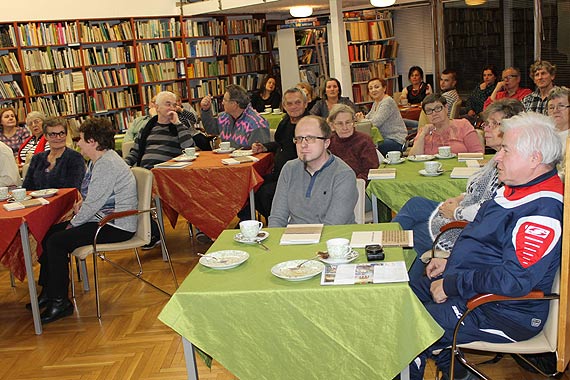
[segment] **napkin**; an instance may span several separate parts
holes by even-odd
[[[459,153],[458,156],[458,161],[475,160],[480,160],[484,159],[484,157],[483,153]]]
[[[19,202],[7,203],[3,205],[3,208],[7,211],[13,211],[23,209],[25,208],[38,206],[45,205],[50,203],[49,201],[43,198],[36,198],[38,199],[33,199]]]
[[[450,175],[450,178],[463,179],[467,179],[480,170],[480,168],[478,167],[454,167]]]
[[[168,161],[158,164],[156,164],[155,167],[160,168],[174,168],[172,169],[182,168],[191,165],[191,162],[181,162]]]
[[[369,180],[378,179],[395,179],[396,177],[396,169],[394,168],[381,168],[377,169],[370,169],[369,171],[368,178]]]
[[[251,162],[255,162],[259,161],[259,159],[253,156],[243,156],[239,157],[223,159],[221,160],[224,165],[234,165],[242,163]]]

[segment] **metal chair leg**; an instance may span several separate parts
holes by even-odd
[[[11,271],[10,274],[10,284],[13,289],[15,286],[15,280],[14,275]]]

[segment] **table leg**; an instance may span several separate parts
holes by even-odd
[[[378,201],[376,195],[372,193],[371,201],[372,201],[373,222],[374,223],[378,223],[379,219],[378,212]]]
[[[409,366],[406,366],[402,371],[400,374],[400,380],[409,380]]]
[[[254,192],[252,188],[249,193],[250,211],[251,215],[251,219],[254,220],[256,219],[255,208]]]
[[[20,225],[20,233],[27,275],[30,299],[32,310],[35,332],[38,336],[42,334],[42,326],[40,316],[40,312],[38,304],[37,292],[35,284],[34,272],[33,271],[32,256],[27,225],[25,222]]]
[[[159,228],[161,228],[163,232],[164,230],[164,223],[162,209],[160,197],[156,196],[154,198],[158,222],[160,224]],[[163,247],[163,245],[161,245],[161,249],[162,253],[163,261],[168,261],[166,253]]]
[[[186,338],[182,337],[183,346],[185,359],[187,368],[188,380],[198,380],[198,372],[196,364],[194,346]]]

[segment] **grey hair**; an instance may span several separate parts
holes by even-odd
[[[484,120],[487,120],[490,115],[495,113],[500,112],[504,114],[504,119],[510,118],[524,111],[524,106],[519,100],[512,98],[506,98],[499,100],[492,103],[485,109],[482,116]]]
[[[286,90],[283,94],[282,99],[282,103],[285,103],[285,96],[288,94],[300,94],[301,97],[304,103],[307,103],[307,97],[303,91],[299,88],[298,87],[294,87]]]
[[[227,86],[226,91],[229,95],[231,101],[235,101],[241,109],[245,109],[250,102],[250,98],[246,90],[241,86],[234,84],[230,84],[232,85]]]
[[[348,113],[350,114],[352,119],[354,119],[355,111],[349,106],[345,104],[337,103],[331,109],[328,116],[327,120],[329,123],[333,123],[337,116],[341,113]]]
[[[43,121],[41,122],[44,122],[46,118],[45,114],[41,113],[43,112],[36,111],[32,111],[26,115],[26,124],[28,124],[32,121],[30,120],[39,119]]]
[[[553,99],[562,98],[567,100],[570,101],[570,89],[564,86],[559,86],[561,87],[555,87],[551,90],[547,99],[548,103]]]
[[[155,103],[158,105],[162,105],[165,98],[169,97],[173,97],[177,100],[178,99],[177,95],[172,92],[168,91],[160,91],[156,96]]]
[[[448,105],[447,104],[447,101],[445,97],[443,97],[441,93],[433,93],[428,95],[427,95],[421,103],[422,109],[425,113],[425,106],[432,103],[439,102],[444,106]]]
[[[542,157],[542,163],[553,167],[562,160],[562,142],[557,132],[553,121],[547,116],[533,112],[523,112],[511,118],[502,120],[501,131],[505,133],[510,130],[519,132],[518,138],[514,147],[520,154],[528,156],[535,152],[541,153]]]

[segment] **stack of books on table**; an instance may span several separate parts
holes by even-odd
[[[393,230],[391,231],[356,231],[352,233],[350,244],[351,248],[363,248],[367,245],[377,244],[388,247],[413,247],[413,230]]]
[[[458,153],[458,160],[459,162],[463,161],[476,160],[483,160],[484,158],[484,154],[482,153]]]
[[[450,175],[450,178],[461,179],[465,179],[469,178],[474,174],[480,170],[480,167],[454,167]]]
[[[380,179],[395,179],[396,177],[396,169],[394,168],[381,168],[377,169],[370,169],[369,171],[368,178],[369,180]]]
[[[282,236],[280,241],[280,245],[312,244],[319,243],[322,232],[324,225],[322,224],[289,224],[286,228]]]

